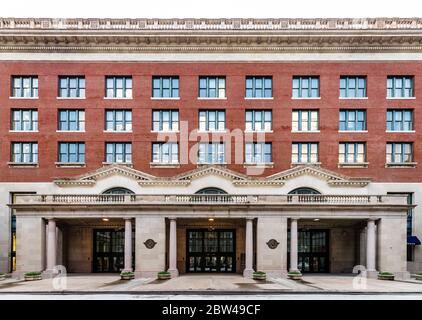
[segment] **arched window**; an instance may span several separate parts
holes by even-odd
[[[289,194],[321,194],[320,192],[312,188],[306,187],[299,187],[301,188],[297,188],[289,192]]]
[[[134,194],[134,192],[126,188],[120,187],[113,187],[115,188],[111,188],[103,192],[103,194]]]
[[[196,194],[227,194],[227,192],[219,188],[211,187],[207,187],[209,188],[204,188],[196,192]]]

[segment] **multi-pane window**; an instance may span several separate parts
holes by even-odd
[[[245,114],[245,127],[246,131],[271,131],[272,129],[272,111],[270,110],[247,110]]]
[[[387,110],[387,131],[409,131],[413,130],[413,111],[411,110],[395,109],[389,109],[391,110]]]
[[[116,109],[112,110],[106,110],[106,116],[105,127],[106,131],[131,131],[132,129],[132,111],[130,110],[125,110]]]
[[[292,115],[292,131],[318,131],[319,129],[319,111],[317,110],[293,110]]]
[[[366,148],[365,143],[357,142],[344,142],[339,144],[339,163],[364,163],[366,160]]]
[[[38,77],[36,76],[13,76],[12,79],[12,97],[27,98],[34,98],[38,97]]]
[[[225,163],[225,144],[223,143],[199,143],[198,158],[198,163],[203,164],[207,163],[210,164],[221,164]]]
[[[19,131],[37,131],[38,129],[38,111],[34,109],[14,109],[16,110],[12,110],[12,130]]]
[[[132,147],[131,143],[106,143],[106,162],[109,163],[130,163],[132,160]]]
[[[177,110],[153,110],[152,117],[153,124],[152,122],[153,131],[175,131],[179,130],[179,111]]]
[[[270,76],[249,76],[247,77],[246,78],[246,98],[271,98],[272,96],[272,77]]]
[[[85,161],[85,143],[79,142],[62,142],[60,143],[59,144],[59,148],[58,161],[61,163],[84,163]]]
[[[318,150],[318,143],[293,143],[292,146],[292,163],[317,163],[319,159]]]
[[[203,110],[199,111],[199,130],[202,131],[218,131],[225,130],[225,111],[223,110]]]
[[[38,161],[38,143],[30,142],[14,142],[16,143],[12,143],[12,162],[17,163],[37,163]]]
[[[293,77],[293,85],[292,83],[293,93],[292,91],[293,98],[317,98],[320,96],[319,83],[319,77],[315,76],[297,76]]]
[[[63,76],[59,77],[59,97],[66,98],[84,98],[85,96],[85,78],[82,76]]]
[[[340,131],[362,131],[366,130],[366,111],[364,110],[340,110],[339,117],[339,127]]]
[[[226,96],[226,81],[225,77],[213,77],[210,76],[206,77],[200,77],[199,80],[199,97],[204,98],[225,98]]]
[[[178,143],[153,143],[152,146],[152,163],[169,164],[176,164],[179,162],[178,151]]]
[[[72,109],[68,109],[64,110],[59,110],[59,117],[58,129],[61,131],[84,131],[85,129],[85,112],[84,110]]]
[[[388,76],[387,79],[387,97],[390,98],[405,98],[414,97],[414,80],[413,76]]]
[[[412,143],[392,142],[386,144],[386,162],[389,163],[399,163],[397,164],[404,163],[408,163],[413,161],[413,147]]]
[[[366,77],[362,76],[343,76],[341,77],[340,78],[340,97],[343,98],[362,98],[367,96],[366,87]]]
[[[253,142],[255,143],[246,143],[245,146],[245,163],[250,164],[271,163],[272,161],[272,144],[270,143],[259,143]]]
[[[132,98],[132,77],[128,76],[107,76],[106,79],[106,97],[109,98]]]
[[[157,98],[178,98],[179,96],[179,77],[177,76],[155,76],[152,80],[152,97]]]

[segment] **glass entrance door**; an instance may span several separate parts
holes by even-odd
[[[306,273],[324,273],[329,272],[329,230],[299,230],[298,235],[298,267],[301,272]]]
[[[93,272],[119,272],[123,269],[124,265],[124,230],[119,230],[105,229],[103,230],[94,230],[94,255]]]
[[[235,230],[212,230],[201,229],[197,230],[187,230],[187,272],[236,272],[235,261]]]

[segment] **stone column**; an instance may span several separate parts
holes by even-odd
[[[376,271],[376,238],[375,221],[371,219],[367,221],[367,248],[366,252],[367,256],[366,261],[366,268],[368,272],[372,272]]]
[[[298,271],[298,225],[297,227],[298,219],[296,218],[291,218],[290,233],[290,267],[289,271]]]
[[[129,272],[133,271],[132,264],[132,222],[131,218],[126,218],[125,221],[125,231],[124,252],[124,270],[125,272]]]
[[[170,224],[169,245],[169,267],[168,271],[171,273],[172,277],[178,276],[177,261],[177,225],[176,218],[170,218]]]
[[[254,272],[253,267],[253,219],[251,218],[247,218],[246,220],[246,224],[245,245],[245,268],[243,274],[246,277],[251,277],[253,272]]]
[[[57,253],[56,222],[54,219],[48,219],[47,230],[47,266],[46,271],[52,274],[57,263]]]

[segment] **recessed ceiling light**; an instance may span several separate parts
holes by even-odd
[[[209,218],[208,220],[210,221],[214,221],[214,218]]]
[[[321,219],[317,218],[315,219],[313,220],[315,221],[319,221]]]
[[[106,222],[109,221],[109,220],[110,219],[106,218],[101,219]]]

